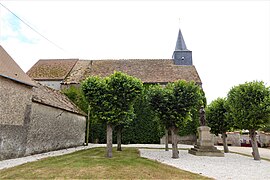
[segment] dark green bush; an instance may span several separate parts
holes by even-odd
[[[122,134],[122,143],[124,144],[147,143],[151,144],[152,143],[159,143],[161,138],[164,134],[164,127],[161,126],[157,117],[150,107],[148,100],[148,85],[144,85],[144,89],[142,94],[136,101],[134,105],[134,113],[135,115],[132,122],[128,126],[123,129]],[[91,116],[90,122],[89,141],[92,143],[106,143],[106,124],[98,121]],[[85,99],[80,88],[71,87],[68,89],[63,90],[63,93],[69,97],[73,102],[87,114],[88,104]],[[194,110],[192,113],[193,120],[188,122],[184,128],[180,128],[179,135],[183,135],[196,134],[199,122],[198,118],[198,111]],[[116,132],[114,132],[114,143],[116,143]]]

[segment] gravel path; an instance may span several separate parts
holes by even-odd
[[[16,166],[30,162],[36,161],[41,159],[49,157],[58,156],[71,153],[77,151],[92,148],[96,147],[100,147],[104,146],[105,148],[105,144],[89,144],[89,146],[80,146],[78,147],[65,149],[61,150],[53,151],[45,153],[38,154],[30,156],[23,157],[19,158],[11,159],[0,161],[0,170],[3,169],[12,167]]]
[[[185,150],[179,150],[179,159],[171,159],[172,152],[170,151],[159,150],[147,149],[140,149],[140,153],[142,157],[145,157],[154,160],[156,160],[162,163],[166,164],[188,171],[200,174],[204,176],[210,177],[221,180],[228,179],[270,179],[270,162],[265,160],[257,161],[253,160],[253,158],[240,155],[232,153],[226,153],[224,157],[215,157],[195,156],[190,154]]]

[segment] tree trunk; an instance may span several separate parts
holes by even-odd
[[[257,141],[256,137],[256,133],[255,130],[250,130],[249,133],[250,131],[250,135],[252,147],[253,152],[252,153],[252,154],[254,158],[254,160],[259,160],[261,159],[259,154]]]
[[[85,145],[88,146],[89,140],[89,135],[90,121],[90,104],[88,107],[87,121],[86,135],[86,140]]]
[[[122,131],[122,127],[118,127],[120,128],[117,128],[117,151],[122,151],[121,146],[121,137]]]
[[[223,132],[222,135],[223,145],[224,149],[224,153],[229,153],[229,151],[227,141],[227,137],[226,132]]]
[[[179,158],[178,150],[177,143],[178,145],[177,138],[177,128],[173,127],[171,129],[172,143],[172,158]]]
[[[169,138],[168,135],[168,130],[166,127],[165,132],[165,151],[168,151],[169,150],[168,145]]]
[[[108,123],[107,124],[107,152],[106,156],[109,158],[112,158],[112,124]]]

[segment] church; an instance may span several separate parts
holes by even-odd
[[[70,59],[40,59],[27,73],[32,79],[42,84],[58,90],[67,88],[71,86],[79,86],[81,82],[90,76],[96,76],[105,77],[110,75],[115,71],[119,71],[135,77],[141,79],[144,84],[160,84],[164,85],[170,82],[174,82],[178,80],[194,81],[201,86],[202,84],[201,80],[192,60],[192,51],[187,49],[181,30],[179,29],[178,37],[176,42],[176,46],[171,59],[134,59],[104,60],[92,60]]]

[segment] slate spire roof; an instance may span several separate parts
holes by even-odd
[[[187,48],[183,37],[180,27],[179,30],[177,41],[176,44],[175,51],[183,50],[187,50]]]

